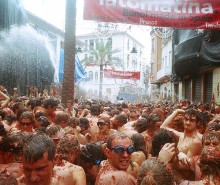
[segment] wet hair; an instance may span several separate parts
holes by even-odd
[[[16,178],[13,174],[8,174],[8,172],[0,172],[0,185],[18,185],[18,182]]]
[[[79,122],[80,128],[82,126],[86,129],[90,128],[89,127],[89,120],[87,118],[83,117],[81,118],[79,118]]]
[[[70,117],[68,113],[61,111],[57,113],[54,119],[54,123],[57,124],[61,124],[59,123],[63,122],[67,123],[69,121]]]
[[[98,116],[100,113],[100,106],[98,105],[92,105],[90,109],[91,115],[96,116]]]
[[[26,136],[27,138],[29,134],[25,132],[19,132],[15,133],[8,133],[3,139],[0,145],[0,150],[6,152],[11,152],[13,154],[20,154],[22,153],[23,145],[24,147]]]
[[[7,120],[11,125],[15,120],[16,122],[16,116],[12,114],[8,114],[10,115],[6,115],[4,119],[5,120]]]
[[[122,108],[128,108],[128,106],[124,101],[121,105]]]
[[[146,143],[144,139],[144,136],[142,134],[136,133],[138,134],[133,134],[131,137],[132,142],[135,149],[135,151],[142,151],[145,155],[147,159],[148,157],[148,152],[146,150]]]
[[[30,111],[31,113],[32,110],[26,107],[22,107],[21,109],[20,107],[17,113],[17,120],[19,120],[21,115],[23,115],[21,114],[27,111]]]
[[[2,122],[0,122],[0,136],[5,136],[7,133]]]
[[[117,132],[117,133],[112,134],[108,137],[107,142],[107,143],[106,147],[109,149],[113,148],[112,147],[112,144],[113,140],[118,139],[122,139],[127,138],[131,139],[124,133]]]
[[[50,123],[47,117],[45,116],[41,116],[36,120],[39,122],[40,122],[42,127],[46,127],[50,125]]]
[[[35,100],[36,106],[36,107],[41,106],[42,106],[42,100],[38,99]]]
[[[152,155],[153,157],[157,157],[158,156],[161,149],[164,145],[164,144],[169,143],[176,143],[177,145],[178,140],[176,136],[175,137],[174,133],[165,129],[160,129],[156,131],[153,136],[152,141]]]
[[[67,135],[66,135],[60,140],[58,145],[57,148],[57,154],[62,154],[59,156],[63,156],[60,158],[68,161],[69,161],[68,156],[68,154],[71,154],[75,152],[75,151],[79,151],[80,149],[80,144],[78,140],[75,136],[69,134]]]
[[[148,120],[144,118],[140,118],[136,121],[138,122],[136,123],[134,128],[136,128],[134,129],[138,131],[138,133],[141,133],[147,130],[148,126],[147,121]]]
[[[121,126],[122,126],[127,123],[127,116],[126,116],[122,114],[118,115],[114,118],[119,122],[120,127]]]
[[[219,148],[217,151],[213,146],[213,149],[205,147],[204,146],[201,154],[200,161],[199,165],[201,170],[204,176],[205,175],[217,175],[219,178],[219,173],[218,173],[220,169],[220,152]],[[219,142],[220,144],[220,136],[219,134],[215,132],[212,132],[204,135],[202,141],[203,143],[203,145],[205,140],[212,139],[216,138]],[[218,145],[220,145],[219,143]]]
[[[34,109],[36,106],[36,100],[32,99],[30,99],[27,103],[27,104],[25,105],[30,106],[31,110],[35,110]]]
[[[115,115],[119,115],[120,111],[118,109],[114,109],[110,111],[110,115],[113,117]]]
[[[202,120],[202,118],[200,112],[195,109],[191,108],[189,110],[188,108],[185,112],[185,116],[195,116],[196,117],[196,121],[197,127],[199,125]]]
[[[47,109],[50,107],[54,107],[58,106],[58,101],[54,99],[47,99],[43,102],[43,106],[46,110]]]
[[[104,160],[105,160],[104,153],[103,155],[102,149],[102,145],[101,145],[97,143],[89,143],[81,147],[80,155],[80,159],[83,161],[87,163],[91,163],[99,165],[103,159]]]
[[[29,111],[24,111],[26,112],[23,112],[19,118],[19,122],[23,119],[30,119],[32,123],[34,123],[34,119],[33,112]]]
[[[150,158],[143,162],[141,166],[140,167],[137,178],[137,184],[140,185],[170,185],[174,184],[174,176],[171,167],[166,166],[163,162],[160,161],[155,158]]]
[[[99,121],[100,119],[104,120],[105,123],[110,123],[110,117],[106,115],[102,115],[99,117]]]
[[[208,131],[210,132],[214,132],[220,130],[220,120],[216,120],[209,122],[207,128]]]
[[[155,127],[155,123],[161,121],[161,118],[156,114],[151,113],[147,118],[147,127],[148,129],[153,128]]]
[[[48,152],[48,160],[53,161],[55,153],[55,146],[53,141],[48,135],[41,133],[32,133],[34,134],[29,134],[31,135],[27,137],[26,142],[23,149],[23,155],[27,162],[32,163],[37,161],[40,160],[45,152]]]
[[[65,132],[61,126],[59,125],[54,125],[50,127],[47,129],[48,136],[49,135],[51,137],[54,135],[58,134],[56,133],[62,130]]]
[[[4,119],[6,114],[4,110],[0,110],[0,115],[3,121],[3,119]]]
[[[70,127],[76,128],[76,126],[79,126],[79,118],[73,117],[72,117],[68,120],[70,121],[66,124],[69,126],[72,126]]]

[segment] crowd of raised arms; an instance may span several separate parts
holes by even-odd
[[[45,92],[39,95],[37,87],[30,87],[30,97],[23,96],[18,97],[16,88],[11,96],[4,87],[0,85],[0,185],[90,185],[208,185],[220,185],[220,107],[212,101],[212,105],[192,102],[185,100],[173,103],[163,100],[157,102],[135,103],[124,102],[116,103],[92,100],[68,100],[66,104],[62,104],[59,98],[50,96]]]

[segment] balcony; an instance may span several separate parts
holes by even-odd
[[[172,68],[173,67],[169,66],[165,68],[163,68],[157,72],[157,75],[156,80],[160,80],[168,76],[171,76],[172,72]]]

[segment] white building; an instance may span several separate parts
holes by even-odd
[[[114,67],[113,70],[119,71],[140,72],[140,79],[136,80],[132,79],[126,79],[106,78],[104,75],[103,82],[103,99],[106,100],[114,101],[117,99],[119,91],[129,93],[131,97],[135,94],[141,94],[144,90],[144,73],[146,69],[146,61],[144,53],[144,46],[128,33],[126,32],[120,32],[113,34],[111,38],[112,42],[112,50],[117,49],[121,50],[113,56],[120,58],[123,63],[123,67]],[[99,66],[90,65],[85,68],[86,73],[90,80],[86,82],[81,83],[81,87],[88,93],[88,98],[98,98],[99,88],[100,70]],[[80,60],[82,60],[90,55],[89,51],[89,47],[93,45],[93,47],[95,43],[94,41],[98,38],[93,34],[87,34],[83,35],[77,36],[77,40],[82,42],[86,45],[82,49],[83,53],[78,53]],[[105,66],[104,69],[113,69],[109,66]],[[136,51],[135,53],[131,53],[131,51]],[[104,39],[110,39],[108,38],[101,38]]]

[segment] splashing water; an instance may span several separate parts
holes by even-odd
[[[20,94],[27,94],[27,87],[31,85],[39,88],[42,90],[45,86],[50,84],[54,81],[54,77],[58,78],[54,68],[55,64],[55,55],[54,50],[45,34],[40,34],[34,29],[31,26],[27,25],[27,17],[21,0],[0,0],[0,84],[6,87],[11,94],[14,87],[17,87]]]
[[[0,71],[0,84],[4,85],[10,92],[15,86],[20,90],[21,94],[25,94],[27,86],[32,85],[36,86],[40,88],[44,88],[44,86],[49,84],[53,82],[55,69],[51,61],[51,57],[45,42],[45,38],[39,34],[29,25],[17,27],[17,26],[13,27],[8,31],[4,31],[0,32],[0,62],[1,66]]]

